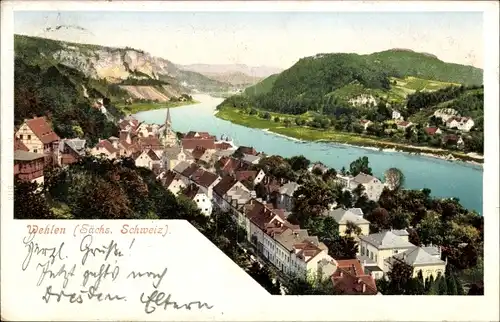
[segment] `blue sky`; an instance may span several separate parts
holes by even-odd
[[[180,64],[200,63],[221,64],[236,63],[273,66],[287,68],[302,57],[327,52],[354,52],[362,54],[394,48],[404,48],[436,54],[441,60],[483,67],[483,18],[481,12],[423,12],[419,13],[377,12],[108,12],[41,12],[17,11],[14,17],[14,33],[31,35],[77,42],[90,43],[112,46],[126,46],[142,49]],[[76,30],[51,32],[43,32],[43,28],[59,24],[83,26],[87,31]]]

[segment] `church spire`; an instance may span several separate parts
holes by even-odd
[[[169,127],[170,129],[171,123],[172,125],[170,113],[170,109],[171,108],[167,107],[167,112],[165,121],[165,125]]]

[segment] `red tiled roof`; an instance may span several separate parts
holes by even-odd
[[[62,154],[61,157],[61,164],[65,165],[74,163],[78,162],[78,159],[72,154]]]
[[[231,148],[232,146],[232,145],[226,142],[215,143],[215,148],[218,150],[226,150]]]
[[[14,137],[14,151],[19,150],[25,151],[29,152],[29,149],[24,144],[21,140],[16,137]]]
[[[218,179],[217,175],[199,168],[193,175],[191,178],[194,182],[203,187],[207,188],[211,185]]]
[[[206,139],[215,139],[215,136],[210,135],[208,132],[199,132],[191,131],[187,133],[186,133],[184,137],[185,138],[189,138]]]
[[[439,128],[435,127],[427,127],[426,129],[425,127],[425,132],[429,135],[434,135]]]
[[[272,220],[276,215],[267,207],[262,203],[252,198],[245,206],[245,214],[248,219],[258,227],[263,230],[266,230],[268,224],[272,222]],[[277,229],[280,226],[276,226]]]
[[[239,181],[250,180],[254,180],[258,173],[257,171],[239,171],[235,172],[235,178]]]
[[[349,295],[354,295],[358,294],[363,295],[377,295],[377,289],[376,284],[372,276],[365,274],[363,269],[359,260],[355,259],[351,259],[349,260],[337,260],[337,269],[332,276],[332,281],[335,289],[342,294]]]
[[[360,121],[361,124],[365,124],[371,121],[367,120],[364,119]]]
[[[215,139],[214,137],[206,139],[204,138],[183,138],[182,141],[182,145],[184,149],[189,150],[194,150],[197,146],[202,147],[206,149],[210,149],[214,150],[215,148]]]
[[[248,165],[247,165],[243,162],[241,160],[230,157],[223,157],[218,161],[220,168],[220,169],[223,173],[228,174],[232,174],[238,170],[242,171],[247,169]]]
[[[182,194],[189,199],[193,200],[199,192],[200,189],[197,185],[193,184],[192,184],[187,187],[187,188],[183,190]]]
[[[308,262],[322,251],[319,247],[315,245],[311,242],[307,240],[305,240],[301,243],[297,243],[292,246],[298,251],[296,255],[307,263]],[[305,258],[308,257],[307,259]]]
[[[100,148],[104,148],[105,149],[110,153],[114,153],[119,152],[119,150],[115,148],[109,140],[101,140],[97,145],[96,147]]]
[[[197,165],[198,164],[192,163],[188,168],[184,169],[181,174],[186,177],[189,178],[197,171],[201,168]]]
[[[138,140],[138,144],[142,149],[149,148],[157,150],[164,148],[158,138],[153,136],[148,136],[150,137],[140,137]]]
[[[55,141],[59,141],[60,139],[48,123],[46,117],[37,117],[26,121],[26,123],[31,130],[38,138],[43,144],[47,144],[51,143]]]
[[[148,150],[147,154],[153,161],[159,161],[160,159],[156,153],[151,149],[149,149],[149,152]]]
[[[232,177],[228,175],[224,176],[221,180],[213,189],[218,195],[222,197],[236,184],[237,180]]]
[[[191,153],[192,155],[195,160],[199,160],[203,155],[206,151],[207,149],[203,147],[199,146],[197,146]]]
[[[171,170],[166,171],[166,172],[161,180],[162,184],[166,187],[169,187],[171,183],[175,180],[179,180],[181,179],[180,175],[176,173]]]
[[[405,127],[410,123],[406,121],[400,121],[396,123],[398,126],[402,126]]]

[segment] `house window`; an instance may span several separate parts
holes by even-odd
[[[373,259],[373,257],[374,253],[372,251],[370,254],[370,259],[374,260]]]
[[[21,140],[23,140],[23,135],[20,135],[19,138]]]
[[[199,199],[196,199],[196,202],[199,203]]]
[[[205,212],[208,212],[208,208],[205,208]]]
[[[37,153],[37,149],[34,149],[33,152],[36,153]]]
[[[398,252],[398,250],[394,250],[394,254],[397,254]]]

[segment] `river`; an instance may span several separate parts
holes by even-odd
[[[463,162],[452,162],[430,157],[420,156],[399,152],[386,152],[331,143],[317,142],[303,142],[267,133],[260,129],[248,128],[214,117],[215,107],[224,100],[206,95],[195,95],[194,98],[201,103],[171,109],[171,117],[174,130],[182,132],[195,131],[202,131],[209,132],[219,138],[223,133],[233,139],[236,145],[253,146],[257,151],[289,157],[296,155],[303,155],[312,161],[319,161],[338,170],[344,167],[349,168],[349,163],[362,156],[368,156],[373,173],[381,179],[385,170],[392,167],[399,168],[405,174],[406,180],[405,187],[411,189],[430,188],[433,196],[442,197],[454,197],[459,198],[462,205],[467,208],[482,213],[483,193],[482,179],[483,171],[481,166],[467,164]],[[141,112],[135,115],[138,120],[150,123],[163,123],[165,119],[166,109]]]

